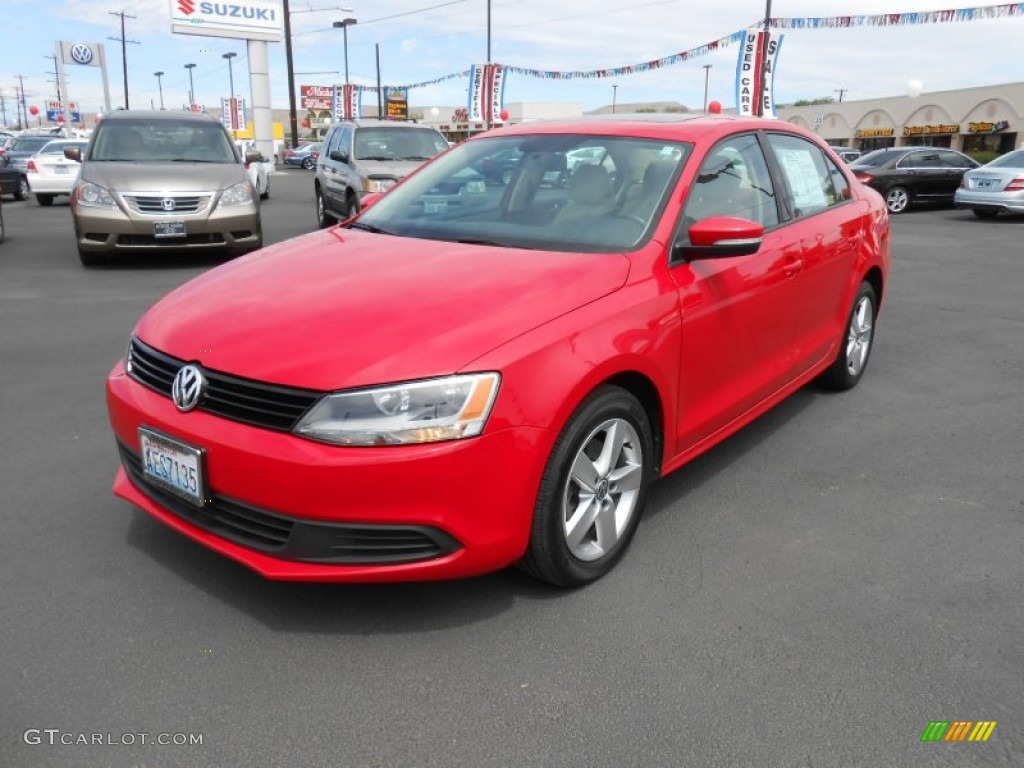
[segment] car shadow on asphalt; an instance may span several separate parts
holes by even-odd
[[[505,612],[520,600],[570,599],[581,590],[562,590],[538,582],[513,567],[492,574],[455,581],[378,584],[338,584],[271,581],[173,531],[144,512],[125,504],[123,509],[133,511],[125,541],[169,571],[219,601],[241,610],[273,630],[304,633],[353,634],[398,634],[469,625]],[[678,506],[691,494],[749,452],[760,450],[775,432],[785,427],[825,394],[810,384],[724,442],[653,486],[644,517],[653,517]]]

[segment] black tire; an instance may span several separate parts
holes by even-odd
[[[302,168],[307,169],[305,170],[310,170],[314,167],[314,163],[311,157],[307,157],[302,160]]]
[[[974,216],[980,219],[993,219],[998,215],[998,211],[991,210],[987,210],[971,209]]]
[[[17,183],[17,186],[13,194],[15,200],[19,201],[23,201],[27,199],[31,193],[30,186],[26,176],[20,176]]]
[[[269,198],[270,194],[270,186],[271,182],[269,173],[266,178],[266,183],[264,191],[260,195],[261,200],[265,200]]]
[[[836,391],[843,391],[851,389],[860,381],[866,369],[873,347],[875,323],[878,309],[876,290],[866,281],[861,284],[849,313],[836,357],[832,364],[819,378],[819,382],[824,388]]]
[[[78,252],[82,265],[90,267],[102,265],[108,263],[110,258],[108,254],[95,252],[85,251],[79,249]]]
[[[333,217],[327,212],[325,200],[322,193],[318,187],[315,193],[317,218],[318,227],[322,229],[330,226],[335,223]]]
[[[887,208],[891,214],[898,214],[903,213],[909,209],[910,205],[910,194],[908,188],[901,186],[895,186],[886,191],[885,200]]]
[[[360,209],[358,202],[354,193],[350,192],[346,196],[345,211],[344,209],[342,220],[347,220],[357,215]]]
[[[536,501],[528,549],[519,566],[533,577],[561,587],[574,587],[594,581],[609,572],[626,550],[640,520],[648,488],[655,476],[654,442],[648,417],[640,402],[627,391],[615,386],[604,386],[591,393],[577,408],[560,435],[548,460]],[[608,466],[602,466],[599,450],[617,444]],[[575,465],[592,473],[586,484],[575,479],[581,475],[572,471]],[[585,522],[577,524],[575,533],[568,530],[575,515],[569,515],[567,510],[574,510]]]
[[[39,204],[40,205],[46,207],[53,205],[55,195],[51,194],[37,194],[36,198]]]

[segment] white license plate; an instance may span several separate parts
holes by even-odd
[[[140,442],[142,467],[147,481],[188,501],[197,506],[203,506],[206,496],[204,492],[203,451],[199,449],[141,426],[138,430]]]
[[[186,237],[186,226],[184,221],[163,221],[154,223],[154,236],[158,238],[163,238]]]
[[[977,179],[977,188],[981,189],[986,188],[991,188],[995,183],[995,179]]]

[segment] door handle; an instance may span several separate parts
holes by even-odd
[[[790,262],[789,262],[783,266],[783,271],[786,277],[792,277],[802,269],[804,263],[802,259],[796,259]]]

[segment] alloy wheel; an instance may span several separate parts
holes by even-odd
[[[873,338],[873,324],[874,314],[872,301],[869,296],[862,296],[858,302],[852,314],[847,336],[846,351],[846,364],[850,375],[854,377],[858,376],[866,363]]]

